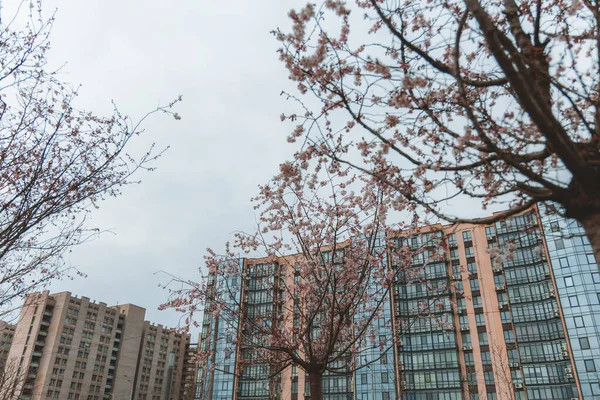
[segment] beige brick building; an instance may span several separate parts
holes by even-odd
[[[180,399],[183,400],[191,400],[195,399],[196,393],[196,383],[198,371],[198,360],[197,356],[198,352],[198,343],[192,343],[187,346],[184,358],[183,374],[181,378]]]
[[[52,294],[46,292],[28,295],[15,328],[13,343],[7,358],[16,360],[26,379],[22,384],[21,400],[56,399],[75,400],[134,399],[163,400],[170,386],[171,399],[178,399],[186,345],[190,342],[188,337],[145,321],[145,308],[130,304],[108,306],[103,302],[96,303],[85,297],[78,298],[66,292]],[[168,380],[168,357],[173,352],[173,363],[172,381]]]
[[[136,377],[136,399],[160,400],[165,398],[164,394],[168,389],[171,394],[169,398],[173,400],[179,399],[184,364],[183,360],[186,354],[186,348],[189,344],[189,336],[182,335],[160,325],[155,325],[145,320],[144,328],[139,357],[139,366]],[[170,374],[172,378],[170,387],[168,378]]]

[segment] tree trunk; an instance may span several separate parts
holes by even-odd
[[[597,262],[600,269],[600,213],[595,213],[587,216],[581,219],[580,221],[587,235],[594,253]]]
[[[311,372],[309,373],[310,395],[310,400],[323,400],[323,377],[322,373],[317,373]]]

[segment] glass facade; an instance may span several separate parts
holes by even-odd
[[[571,353],[575,363],[575,369],[568,372],[570,376],[577,376],[584,400],[600,398],[600,319],[600,273],[590,244],[581,226],[575,220],[566,220],[558,216],[548,216],[546,210],[541,208],[543,231],[553,271],[558,297],[564,317],[568,338],[568,342],[563,343],[564,348],[559,350],[565,353]]]
[[[202,352],[210,349],[211,355],[207,365],[199,369],[197,394],[200,394],[200,398],[216,400],[225,400],[233,398],[235,387],[236,364],[237,351],[236,346],[232,344],[238,329],[238,323],[235,319],[214,317],[209,313],[205,312],[203,321],[200,345]],[[238,309],[241,301],[241,279],[237,277],[231,277],[226,279],[221,276],[211,280],[207,283],[214,288],[214,293],[226,293],[223,300],[232,311]],[[243,266],[244,259],[236,261]]]
[[[244,310],[242,318],[242,330],[253,330],[256,324],[266,327],[274,322],[277,316],[282,313],[281,305],[279,301],[280,296],[278,292],[280,273],[280,266],[276,263],[246,264],[245,272],[243,304]],[[251,344],[241,340],[241,355],[244,365],[248,365],[240,371],[240,379],[237,390],[237,398],[241,400],[266,400],[279,397],[280,386],[277,378],[270,378],[271,374],[270,366],[256,364],[255,353]],[[246,340],[254,342],[263,339],[251,334]],[[269,338],[264,338],[266,344]]]
[[[507,351],[511,367],[511,378],[515,393],[514,397],[518,399],[525,398],[522,389],[529,400],[560,399],[570,399],[579,395],[573,377],[571,360],[568,352],[560,352],[565,345],[565,334],[548,262],[546,258],[537,215],[534,209],[526,213],[495,224],[495,231],[487,230],[491,247],[497,246],[501,250],[508,250],[502,262],[502,270],[497,274],[504,277],[507,290],[507,307],[502,318],[504,331],[514,330],[514,344],[507,345]]]
[[[330,400],[456,400],[473,399],[546,400],[599,399],[600,394],[600,274],[590,246],[579,224],[559,217],[546,217],[544,211],[532,210],[489,226],[463,225],[444,226],[430,232],[397,239],[397,246],[411,246],[414,252],[412,263],[399,269],[390,295],[355,360],[357,370],[323,375],[324,398]],[[201,346],[214,352],[210,365],[199,373],[199,398],[207,400],[220,399],[261,400],[282,399],[301,400],[310,398],[309,378],[298,366],[292,366],[275,379],[266,379],[272,372],[265,366],[242,367],[240,360],[252,361],[252,350],[241,342],[236,349],[231,336],[246,326],[243,319],[237,324],[226,324],[206,314],[203,323]],[[244,309],[245,318],[257,318],[263,321],[282,315],[283,292],[279,287],[284,272],[278,264],[252,264],[246,259],[246,278],[213,283],[233,287],[232,307],[239,303]],[[350,360],[341,359],[336,366],[351,365]],[[396,269],[394,257],[390,253],[387,262]],[[300,305],[299,299],[294,297],[294,311]]]
[[[357,400],[381,400],[394,399],[396,394],[395,383],[395,343],[393,331],[392,304],[388,295],[384,300],[381,311],[374,323],[372,334],[366,336],[357,363],[358,368],[355,374],[355,391]],[[375,299],[378,289],[372,281],[367,290],[371,298]],[[368,318],[368,315],[356,315],[357,318]],[[380,249],[382,241],[377,240],[376,243]],[[371,306],[376,307],[375,300],[371,300]]]
[[[416,235],[408,240],[399,240],[401,245],[409,244],[417,254],[413,257],[412,266],[397,275],[394,302],[398,329],[402,330],[402,341],[398,343],[400,387],[401,399],[414,400],[458,400],[462,398],[460,374],[458,359],[458,351],[452,315],[451,297],[453,286],[451,276],[452,270],[444,255],[440,258],[433,256],[445,253],[434,238],[441,238],[442,232],[432,234]],[[459,252],[453,252],[455,243],[451,240],[450,255],[457,258]]]

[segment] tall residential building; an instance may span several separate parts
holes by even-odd
[[[182,400],[194,400],[196,393],[196,381],[198,373],[198,360],[197,356],[198,352],[198,343],[189,343],[185,350],[183,370],[181,381],[180,398]]]
[[[171,393],[170,399],[179,400],[182,382],[182,377],[186,352],[189,342],[189,336],[174,333],[161,325],[155,325],[145,320],[143,327],[143,333],[138,361],[139,365],[136,377],[135,399],[153,399],[160,400],[164,398],[163,394],[167,391]]]
[[[0,321],[0,371],[3,371],[7,364],[9,351],[13,340],[15,329],[15,325],[2,321]]]
[[[85,297],[78,298],[67,292],[51,294],[47,291],[27,296],[14,332],[14,337],[8,358],[15,361],[24,378],[20,399],[57,399],[76,400],[131,399],[163,400],[167,389],[171,389],[168,399],[179,400],[179,384],[177,380],[181,375],[184,350],[189,337],[151,324],[144,320],[145,308],[130,304],[107,306],[104,302],[96,303]],[[152,378],[151,391],[141,390],[146,388],[146,370]],[[168,359],[172,352],[173,366],[168,369]],[[148,345],[155,342],[154,338],[159,338],[155,348]],[[167,376],[173,377],[171,382]]]
[[[462,400],[471,399],[547,400],[599,399],[600,395],[600,275],[589,241],[576,222],[547,216],[535,208],[521,214],[489,226],[464,224],[426,226],[417,234],[400,240],[418,250],[432,237],[444,238],[446,245],[441,247],[445,258],[428,262],[422,253],[415,254],[411,267],[398,273],[391,297],[385,304],[381,334],[400,338],[394,347],[384,351],[378,345],[367,346],[363,359],[356,361],[361,369],[324,378],[325,399],[348,400]],[[199,370],[196,398],[205,400],[280,399],[300,400],[310,398],[310,390],[304,372],[293,365],[271,380],[267,370],[254,365],[243,370],[236,355],[253,351],[230,339],[232,330],[240,329],[241,321],[224,320],[205,313],[200,343],[201,350],[211,352],[210,365]],[[276,310],[279,295],[278,280],[283,270],[292,272],[294,268],[281,268],[289,261],[283,259],[265,264],[264,260],[241,259],[245,280],[232,277],[241,287],[230,302],[246,308],[243,315],[252,315],[259,310]],[[404,326],[402,334],[390,330],[399,326]],[[491,254],[504,254],[502,258],[491,258]]]

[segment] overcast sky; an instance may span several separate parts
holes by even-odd
[[[186,0],[45,0],[44,7],[47,16],[57,9],[49,62],[54,66],[66,62],[61,74],[64,81],[82,85],[77,106],[103,114],[110,114],[112,99],[126,113],[138,118],[148,111],[181,95],[184,101],[176,107],[182,118],[181,122],[159,114],[146,122],[146,141],[139,141],[137,149],[142,149],[153,141],[170,148],[157,164],[158,171],[141,175],[142,185],[125,188],[123,196],[101,203],[101,209],[93,212],[91,222],[100,229],[113,231],[74,250],[68,260],[89,277],[53,283],[50,291],[66,291],[110,304],[134,303],[147,309],[147,320],[172,326],[176,325],[180,316],[174,312],[156,310],[168,294],[157,285],[168,281],[167,276],[155,275],[162,270],[183,277],[195,278],[207,246],[221,250],[233,231],[251,229],[256,218],[249,199],[257,193],[257,185],[266,182],[277,170],[278,164],[290,157],[293,150],[285,140],[289,126],[280,121],[279,114],[293,106],[280,97],[281,90],[290,87],[284,66],[278,61],[277,44],[270,31],[278,26],[287,25],[287,12],[294,6],[301,6],[304,2],[279,0],[255,2],[247,0],[210,1]],[[3,15],[11,5],[5,0]]]
[[[48,18],[56,12],[48,63],[60,70],[61,80],[82,86],[75,106],[102,115],[111,115],[113,99],[122,112],[137,120],[159,105],[165,105],[182,94],[183,100],[175,110],[183,117],[179,122],[165,115],[155,115],[145,122],[145,134],[129,149],[141,154],[155,141],[158,148],[170,147],[158,162],[156,171],[138,175],[143,184],[126,187],[120,197],[103,202],[90,216],[90,225],[107,232],[96,240],[78,247],[68,255],[68,261],[88,277],[52,283],[50,291],[67,291],[112,305],[131,303],[147,308],[147,320],[176,327],[181,316],[173,311],[157,311],[158,306],[167,300],[168,292],[158,286],[169,282],[169,277],[161,271],[184,278],[197,279],[207,246],[221,252],[234,231],[251,231],[257,219],[249,199],[258,193],[257,186],[268,181],[277,171],[280,163],[291,158],[294,149],[285,139],[293,126],[280,121],[280,113],[298,112],[298,107],[280,95],[283,90],[293,92],[295,88],[277,54],[278,44],[269,31],[280,27],[289,32],[288,10],[305,6],[307,0],[231,0],[227,1],[187,0],[44,0],[43,7]],[[0,0],[3,18],[11,17],[21,0]],[[466,209],[464,201],[458,208]]]

